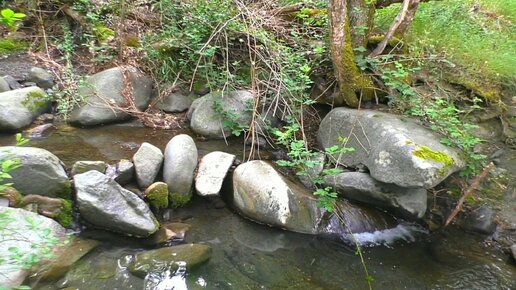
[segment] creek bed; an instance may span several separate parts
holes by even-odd
[[[209,262],[192,271],[184,272],[181,268],[173,273],[165,271],[150,274],[145,280],[131,275],[126,267],[134,254],[144,249],[142,245],[121,236],[109,235],[98,235],[103,244],[77,263],[64,278],[47,284],[35,283],[33,289],[208,289],[368,289],[363,265],[352,244],[336,238],[332,239],[288,232],[257,224],[242,217],[227,207],[221,208],[210,201],[195,197],[192,203],[184,208],[172,211],[169,220],[190,223],[191,227],[186,235],[185,242],[204,243],[213,247],[213,255]],[[410,224],[400,224],[398,230],[357,235],[355,239],[370,245],[363,248],[365,264],[373,279],[373,289],[516,289],[516,268],[506,256],[485,246],[485,236],[463,232],[453,227],[438,233],[428,234],[418,226]],[[32,139],[30,145],[47,149],[62,159],[69,169],[76,160],[101,160],[112,162],[123,158],[130,159],[141,142],[149,142],[163,149],[171,137],[180,133],[190,133],[186,130],[158,131],[138,126],[113,125],[89,129],[80,129],[62,126],[39,139]],[[197,140],[200,156],[216,149],[236,154],[242,159],[243,146],[239,144],[227,146],[224,141],[207,141]],[[13,136],[1,135],[0,145],[11,145],[15,142]],[[264,159],[271,159],[271,153],[263,152]]]

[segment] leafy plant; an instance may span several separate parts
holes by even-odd
[[[9,8],[5,8],[5,9],[0,10],[0,24],[2,24],[10,28],[13,28],[17,22],[21,21],[27,16],[23,13],[15,12]]]

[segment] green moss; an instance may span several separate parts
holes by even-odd
[[[435,151],[426,146],[418,145],[416,145],[418,149],[414,150],[413,155],[424,160],[429,160],[443,164],[443,169],[442,167],[438,174],[445,175],[450,166],[454,165],[454,161],[452,157],[445,153],[440,151]]]
[[[169,200],[172,207],[176,208],[181,207],[187,204],[191,199],[192,195],[191,193],[186,195],[174,192],[169,194]]]
[[[68,179],[68,181],[64,182],[62,186],[62,189],[58,191],[57,196],[58,197],[66,200],[70,200],[71,198],[71,183]]]
[[[15,39],[3,38],[5,39],[0,39],[0,55],[4,54],[8,54],[16,52],[22,51],[28,48],[28,43],[24,41],[14,40]]]
[[[153,206],[157,209],[167,208],[169,204],[168,193],[168,187],[164,186],[160,187],[159,185],[158,187],[156,187],[152,190],[146,195],[146,198],[152,206]]]
[[[34,112],[39,110],[45,106],[47,106],[49,102],[47,96],[43,92],[39,91],[32,91],[27,94],[27,98],[21,104],[31,111]]]
[[[57,221],[64,227],[69,227],[71,226],[73,221],[72,210],[72,204],[70,200],[62,199],[62,205],[61,209],[55,219]]]

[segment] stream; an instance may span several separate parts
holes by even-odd
[[[400,221],[397,227],[379,232],[356,234],[352,237],[343,233],[343,239],[299,234],[272,228],[249,221],[228,208],[209,200],[194,197],[193,201],[184,208],[170,211],[168,220],[191,224],[185,238],[186,243],[206,243],[214,249],[210,261],[196,269],[187,271],[183,266],[173,273],[166,270],[150,274],[143,280],[129,273],[127,266],[135,253],[148,248],[133,239],[100,231],[84,230],[80,235],[101,240],[101,245],[80,260],[65,277],[51,283],[35,283],[32,289],[163,289],[363,289],[368,289],[364,265],[373,279],[372,289],[516,289],[516,267],[509,257],[491,248],[485,236],[466,232],[454,227],[431,234],[421,226]],[[148,142],[162,149],[173,136],[182,133],[191,134],[188,130],[163,131],[146,128],[134,123],[85,129],[74,128],[62,125],[45,133],[44,137],[32,139],[28,146],[44,148],[58,156],[70,168],[77,160],[101,160],[112,163],[121,159],[130,159],[142,142]],[[240,142],[227,146],[224,140],[196,140],[200,156],[218,150],[234,154],[241,160],[244,147]],[[13,145],[14,135],[0,135],[0,146]],[[353,240],[362,244],[363,263],[356,253]],[[262,152],[262,159],[273,159],[273,153]]]

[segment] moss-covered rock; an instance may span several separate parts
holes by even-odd
[[[145,190],[144,195],[145,199],[157,210],[167,208],[169,204],[169,198],[168,185],[163,182],[156,182],[152,184]]]

